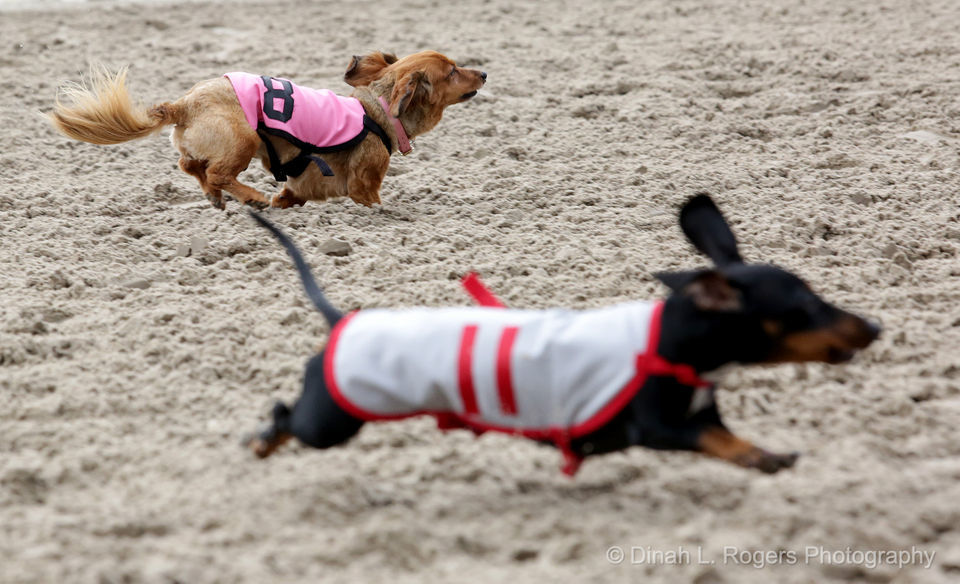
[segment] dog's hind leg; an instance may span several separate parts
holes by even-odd
[[[302,443],[317,448],[327,448],[344,443],[358,433],[365,421],[348,414],[338,405],[331,395],[326,385],[324,373],[324,353],[319,353],[310,359],[306,367],[302,394],[291,410],[289,421],[290,432]]]
[[[235,173],[230,169],[219,165],[215,166],[211,165],[207,170],[207,181],[213,190],[220,191],[225,191],[233,196],[240,202],[261,209],[265,208],[270,205],[270,200],[262,193],[256,189],[238,181],[236,177],[239,171]]]
[[[221,209],[225,208],[221,192],[226,191],[242,203],[261,208],[268,206],[269,202],[264,195],[255,189],[239,182],[229,168],[225,169],[222,164],[212,165],[207,161],[192,159],[182,156],[179,162],[179,166],[183,171],[196,177],[207,198],[214,207]]]
[[[272,413],[273,420],[265,429],[248,436],[244,440],[244,445],[250,449],[260,458],[265,458],[271,455],[294,436],[289,432],[289,420],[290,412],[288,407],[282,402],[278,401],[274,406]]]
[[[179,166],[184,172],[193,176],[198,180],[205,195],[210,202],[214,207],[223,210],[225,206],[222,196],[222,191],[211,187],[208,182],[206,174],[207,162],[190,158],[183,154],[179,161]]]
[[[174,105],[178,106],[184,113],[171,135],[171,141],[181,154],[180,168],[197,178],[206,195],[216,207],[223,208],[221,191],[225,191],[241,202],[264,208],[270,201],[257,190],[238,181],[237,176],[245,170],[261,146],[261,140],[254,129],[249,126],[230,83],[225,77],[198,84]]]
[[[256,153],[259,143],[247,140],[242,146],[222,157],[214,160],[210,160],[206,169],[206,182],[212,190],[225,191],[235,197],[238,201],[261,209],[267,207],[271,201],[263,193],[238,181],[237,177],[247,166]]]
[[[306,368],[302,394],[291,410],[280,401],[275,405],[273,411],[273,422],[268,428],[245,440],[245,445],[261,458],[268,456],[292,437],[296,437],[301,443],[311,447],[324,449],[343,444],[357,434],[365,421],[351,415],[342,409],[331,396],[324,380],[323,363],[323,352],[310,359]]]

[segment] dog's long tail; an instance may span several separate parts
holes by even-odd
[[[69,83],[60,88],[53,111],[45,115],[55,128],[70,138],[95,144],[116,144],[148,136],[169,124],[178,123],[181,109],[174,104],[166,103],[147,108],[132,103],[125,83],[127,71],[124,67],[114,74],[102,66],[92,66],[87,83]],[[66,97],[70,103],[61,102],[61,97]]]
[[[267,229],[277,238],[287,251],[294,263],[301,278],[302,284],[307,295],[315,306],[323,315],[332,329],[344,316],[341,312],[329,303],[314,278],[300,251],[288,236],[260,214],[248,209],[250,216]]]

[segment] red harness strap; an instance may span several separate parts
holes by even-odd
[[[494,295],[479,278],[475,272],[470,272],[462,278],[461,283],[465,290],[474,300],[478,304],[483,307],[506,308],[505,304]]]
[[[571,478],[576,474],[584,461],[584,457],[578,453],[574,452],[570,444],[570,436],[568,431],[558,430],[553,433],[551,438],[563,456],[564,463],[561,467],[561,472]]]
[[[675,378],[682,385],[693,387],[707,387],[713,385],[713,383],[703,379],[697,375],[696,370],[691,365],[672,363],[655,353],[651,353],[646,356],[647,361],[646,365],[648,374],[656,376],[666,376]]]

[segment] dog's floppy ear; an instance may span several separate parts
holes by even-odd
[[[354,87],[365,86],[378,79],[384,69],[398,60],[395,54],[378,52],[363,56],[353,56],[351,62],[344,75],[344,81]]]
[[[688,238],[698,250],[710,258],[717,266],[721,267],[734,263],[742,263],[742,259],[738,251],[736,239],[722,214],[710,197],[705,193],[698,193],[682,207],[680,214],[680,224],[683,231]]]
[[[391,115],[397,117],[404,113],[410,106],[417,102],[428,98],[431,90],[431,85],[426,75],[420,71],[413,71],[403,76],[397,80],[394,86],[390,102],[391,106]]]
[[[698,309],[706,311],[735,312],[743,309],[741,292],[719,271],[714,269],[703,269],[691,271],[656,273],[655,276],[675,293],[690,297]]]

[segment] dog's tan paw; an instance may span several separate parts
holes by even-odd
[[[270,204],[271,207],[284,209],[296,206],[303,206],[306,201],[290,194],[288,191],[284,190],[274,196]]]
[[[208,194],[207,193],[206,197],[213,207],[220,210],[224,210],[226,206],[225,202],[222,196],[216,196]]]
[[[271,206],[271,203],[264,201],[248,200],[243,203],[258,210],[263,210]]]
[[[783,454],[769,452],[759,448],[755,448],[739,456],[733,461],[739,465],[748,468],[753,468],[768,474],[774,474],[784,469],[793,467],[799,457],[799,453],[795,452]]]
[[[246,435],[241,440],[241,446],[250,450],[259,458],[265,458],[271,455],[284,444],[292,438],[292,435],[288,433],[278,433],[273,430],[272,426],[266,426],[265,428]]]
[[[258,458],[265,458],[271,455],[276,449],[276,447],[272,447],[270,443],[260,438],[252,438],[247,444],[247,448],[253,452]]]

